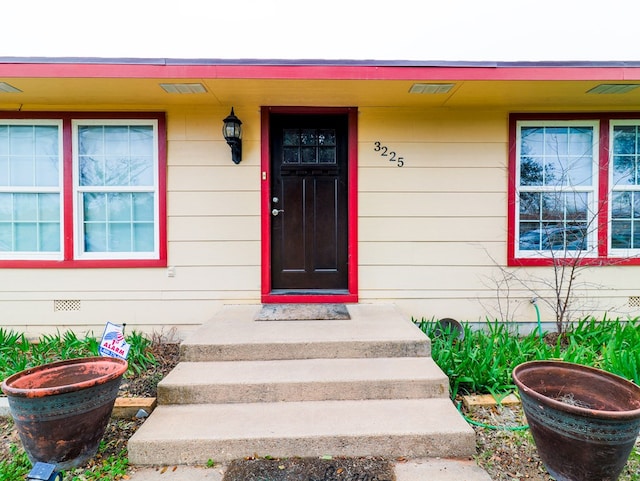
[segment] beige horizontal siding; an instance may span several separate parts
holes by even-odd
[[[551,268],[506,268],[507,229],[508,112],[417,109],[364,108],[358,114],[358,224],[359,296],[361,302],[394,302],[409,316],[448,317],[472,321],[495,318],[507,311],[511,319],[529,323],[536,318],[528,286],[537,283],[536,291],[549,299],[554,292],[541,282],[554,274]],[[207,320],[225,303],[259,303],[261,287],[261,207],[260,106],[244,106],[235,110],[243,122],[243,160],[239,166],[231,163],[229,147],[221,136],[222,119],[229,113],[229,106],[203,109],[168,108],[167,232],[169,268],[120,269],[0,269],[0,325],[45,332],[69,327],[101,332],[105,321],[122,322],[149,332],[175,329],[180,334]],[[640,296],[640,275],[634,267],[611,266],[582,271],[576,291],[579,309],[639,315],[640,309],[629,306],[629,297]],[[375,151],[377,141],[403,158],[404,166],[399,167]],[[54,300],[81,300],[80,311],[54,312]],[[522,282],[504,289],[504,273],[515,273]],[[554,314],[545,306],[540,307],[546,320],[551,320]]]

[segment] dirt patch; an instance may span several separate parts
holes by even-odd
[[[374,481],[395,481],[393,465],[389,460],[377,457],[339,457],[330,459],[314,458],[261,459],[236,460],[230,463],[225,473],[223,481]]]
[[[174,343],[154,342],[151,347],[151,351],[156,359],[156,364],[148,367],[141,375],[127,374],[123,379],[120,386],[119,396],[126,397],[157,397],[157,384],[161,380],[176,366],[179,360],[180,348],[180,343]]]

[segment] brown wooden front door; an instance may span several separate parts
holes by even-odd
[[[348,287],[348,115],[272,114],[270,121],[271,165],[271,285],[273,294],[320,294],[345,292]]]

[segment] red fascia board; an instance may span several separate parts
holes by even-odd
[[[122,63],[0,63],[0,77],[7,78],[95,78],[212,79],[264,79],[287,80],[413,80],[456,81],[473,80],[479,81],[514,80],[529,81],[533,80],[562,81],[580,80],[595,81],[631,81],[640,80],[640,67],[601,66],[597,67],[551,66],[524,66],[510,67],[490,66],[465,67],[445,66],[383,66],[361,65],[266,65],[244,64],[222,65],[177,65]]]

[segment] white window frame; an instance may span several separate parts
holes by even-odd
[[[598,231],[599,165],[600,122],[595,120],[516,120],[515,150],[515,204],[514,247],[515,257],[522,259],[545,259],[578,257],[583,258],[595,258],[598,254],[597,243]],[[592,182],[590,186],[527,186],[523,189],[520,184],[521,132],[523,127],[589,127],[593,129],[592,163]],[[587,249],[583,250],[520,250],[520,196],[521,192],[583,192],[590,193],[591,197],[588,206],[588,210],[594,217],[588,221],[589,229],[587,236]]]
[[[79,260],[135,260],[158,259],[160,247],[160,228],[159,205],[160,194],[159,187],[159,174],[158,170],[159,160],[158,141],[159,143],[158,121],[154,119],[96,119],[72,119],[72,148],[73,154],[72,158],[73,180],[73,216],[75,225],[74,232],[74,259]],[[153,186],[149,187],[143,186],[114,187],[104,186],[80,186],[79,171],[79,148],[78,127],[83,126],[130,126],[132,125],[149,126],[153,127]],[[85,252],[84,247],[84,214],[82,196],[85,192],[112,192],[137,193],[142,192],[154,194],[154,250],[147,252],[134,251],[130,252]]]
[[[614,152],[614,127],[619,126],[631,126],[640,127],[640,119],[611,119],[609,125],[609,166],[608,173],[609,197],[607,217],[608,227],[608,236],[607,240],[609,257],[618,258],[638,257],[640,254],[640,248],[632,249],[628,249],[612,248],[613,225],[612,223],[613,217],[613,192],[636,192],[640,195],[640,184],[631,186],[615,186],[613,178]]]
[[[60,231],[60,237],[59,244],[61,249],[57,252],[0,251],[0,260],[22,261],[25,260],[50,260],[59,261],[64,259],[64,235],[65,229],[64,218],[64,168],[63,121],[60,119],[0,119],[0,125],[5,126],[19,125],[28,126],[54,126],[58,128],[58,186],[46,186],[42,187],[32,186],[4,186],[0,185],[0,193],[25,193],[29,194],[52,193],[57,193],[60,197],[60,209],[59,213]]]

